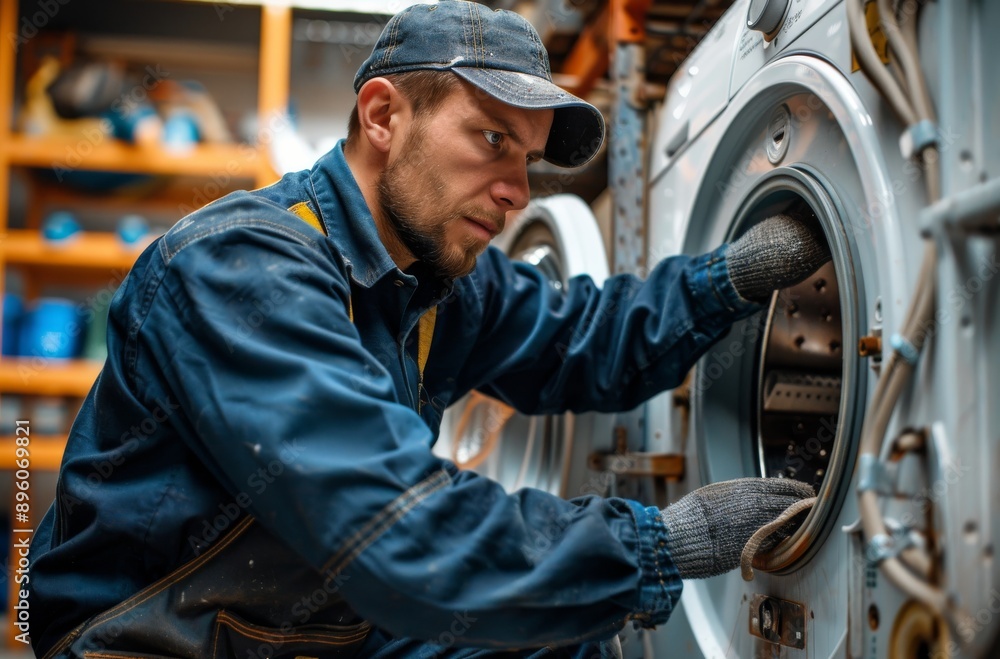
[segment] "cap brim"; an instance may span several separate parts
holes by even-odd
[[[467,67],[453,67],[452,71],[484,92],[506,104],[525,109],[554,109],[554,117],[544,155],[546,161],[561,167],[579,167],[590,161],[599,151],[605,137],[605,124],[603,116],[596,107],[562,89],[544,78],[518,72]]]

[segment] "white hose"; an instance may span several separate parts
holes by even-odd
[[[881,65],[867,32],[861,0],[847,0],[848,20],[852,43],[863,71],[908,128],[919,121],[934,120],[934,113],[921,68],[917,47],[915,18],[911,18],[902,29],[897,21],[891,0],[877,0],[881,24],[905,81],[898,81]],[[894,350],[884,366],[863,425],[859,455],[879,456],[896,405],[916,368]],[[922,602],[944,619],[954,628],[959,612],[953,609],[944,591],[929,581],[932,571],[930,556],[910,548],[898,557],[889,555],[878,564],[883,574],[904,593]],[[934,320],[937,256],[935,243],[928,239],[914,293],[899,333],[919,354]],[[867,490],[859,493],[859,509],[865,537],[869,542],[874,538],[888,535],[876,491]],[[919,155],[923,158],[929,204],[941,198],[938,150],[932,146]]]

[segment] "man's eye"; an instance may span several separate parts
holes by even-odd
[[[503,135],[498,132],[488,130],[484,130],[483,133],[486,139],[491,145],[496,146],[500,144],[503,139]]]

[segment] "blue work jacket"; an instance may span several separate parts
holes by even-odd
[[[573,279],[565,291],[556,290],[538,270],[489,247],[471,275],[452,281],[437,280],[418,265],[403,273],[378,239],[372,216],[345,159],[341,143],[307,171],[288,174],[271,187],[229,195],[186,217],[144,251],[114,297],[108,322],[108,360],[72,426],[60,474],[57,500],[42,521],[30,550],[31,632],[37,654],[56,656],[89,624],[111,618],[121,628],[143,615],[168,615],[201,596],[217,630],[220,616],[239,617],[241,624],[288,628],[289,622],[362,620],[400,636],[433,638],[462,615],[473,621],[458,639],[464,645],[530,647],[608,637],[630,619],[649,627],[666,621],[682,592],[658,510],[630,500],[589,496],[567,500],[530,488],[508,495],[499,484],[432,454],[443,410],[474,388],[529,414],[627,410],[679,382],[695,361],[736,319],[760,308],[735,293],[722,248],[700,257],[676,256],[658,264],[645,281],[626,275],[612,277],[601,287],[585,276]],[[271,561],[299,565],[332,596],[321,598],[279,588],[266,596],[270,620],[251,620],[238,599],[212,605],[212,589],[235,584],[250,591]],[[204,578],[201,592],[173,587],[208,552],[215,552],[252,521],[257,536],[244,535],[250,558],[243,574]],[[422,385],[418,365],[418,319],[436,307],[436,321]],[[168,596],[156,614],[116,605]],[[340,602],[336,620],[321,618],[326,600]],[[270,554],[252,552],[260,542],[271,543]]]

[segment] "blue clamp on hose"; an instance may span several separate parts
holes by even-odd
[[[898,552],[892,537],[885,534],[879,534],[872,537],[867,544],[865,554],[869,564],[873,566],[877,566],[886,559],[895,556]]]
[[[908,340],[898,333],[891,336],[890,343],[891,347],[907,362],[913,366],[917,363],[919,356],[919,352],[915,346]]]
[[[867,544],[865,551],[865,555],[870,565],[876,566],[889,558],[896,558],[905,550],[917,544],[910,530],[895,523],[895,528],[888,528],[890,535],[884,534],[878,534],[872,537]],[[886,520],[889,527],[891,520]]]
[[[911,125],[904,131],[900,137],[900,149],[902,154],[905,159],[909,159],[921,153],[927,148],[938,144],[938,129],[935,123],[925,119]]]
[[[858,469],[859,477],[857,492],[875,491],[881,494],[890,495],[894,490],[892,479],[884,464],[875,455],[866,453],[860,456]]]

